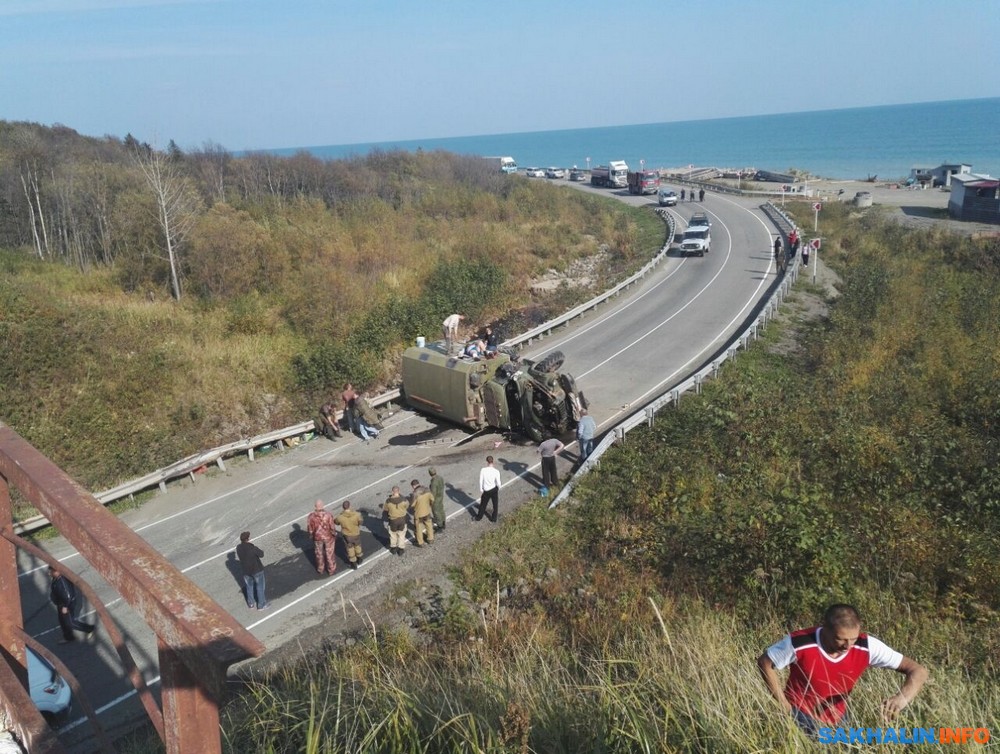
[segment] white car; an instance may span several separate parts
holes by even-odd
[[[72,701],[71,688],[50,663],[31,649],[26,647],[28,666],[29,690],[32,701],[43,714],[51,716],[58,716],[70,708]]]
[[[664,188],[661,188],[658,193],[658,201],[660,206],[676,206],[678,202],[677,194],[672,190]]]
[[[545,171],[540,168],[536,167],[529,167],[525,169],[525,177],[545,177]]]
[[[561,179],[565,177],[565,172],[563,169],[555,167],[548,167],[545,172],[545,177],[551,179]]]

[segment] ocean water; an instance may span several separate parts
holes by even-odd
[[[290,154],[304,150],[322,158],[339,158],[365,154],[373,149],[444,150],[462,154],[513,156],[519,166],[588,166],[623,159],[632,167],[671,168],[691,166],[730,168],[752,167],[780,172],[795,168],[833,179],[864,179],[874,175],[885,181],[907,177],[914,166],[966,162],[977,173],[1000,174],[1000,98],[990,98],[706,120],[622,126],[283,149],[269,150],[277,154]]]

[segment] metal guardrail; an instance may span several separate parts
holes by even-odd
[[[599,464],[601,458],[615,443],[624,442],[625,434],[642,425],[652,426],[656,414],[665,407],[678,405],[683,394],[691,390],[698,394],[704,381],[711,378],[716,378],[725,362],[735,357],[740,349],[746,350],[777,312],[798,276],[799,265],[797,257],[770,297],[763,305],[757,318],[745,329],[731,338],[723,348],[722,355],[699,369],[664,392],[618,424],[608,430],[589,456],[566,483],[548,507],[553,509],[569,496],[576,485],[588,473]],[[797,227],[792,219],[779,207],[769,202],[761,207],[787,241],[788,232]]]
[[[315,431],[314,421],[310,419],[296,424],[194,454],[167,466],[94,495],[104,505],[155,487],[165,493],[167,482],[187,476],[193,481],[197,471],[213,464],[225,472],[225,458],[246,453],[252,462],[256,450],[271,446],[290,446],[292,438],[301,438]],[[607,291],[561,315],[503,343],[508,348],[530,343],[545,336],[595,308],[641,281],[666,258],[675,234],[675,220],[670,213],[658,207],[657,211],[667,226],[666,240],[659,252],[635,274]],[[17,523],[14,530],[20,535],[48,526],[49,520],[40,515]],[[398,388],[369,399],[369,403],[376,408],[398,400],[401,394]],[[338,420],[342,418],[342,412],[337,413]]]

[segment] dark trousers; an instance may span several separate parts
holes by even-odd
[[[65,613],[61,608],[57,608],[59,621],[65,641],[73,641],[75,637],[73,632],[74,630],[89,634],[95,630],[95,626],[84,622],[76,617],[76,605],[74,601],[69,607]]]
[[[542,455],[541,462],[542,480],[544,486],[551,487],[555,486],[558,481],[556,462],[556,456],[547,457]]]
[[[481,494],[480,504],[476,516],[476,520],[481,520],[485,513],[488,500],[492,502],[493,513],[491,517],[491,521],[496,522],[498,517],[498,499],[499,487],[494,487],[493,489],[485,491]]]

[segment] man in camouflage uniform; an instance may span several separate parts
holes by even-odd
[[[390,495],[386,500],[383,506],[384,515],[387,520],[390,542],[390,552],[402,556],[406,545],[406,527],[407,517],[410,505],[409,501],[401,495],[399,487],[394,485]]]
[[[430,491],[433,497],[432,510],[434,529],[440,531],[444,531],[446,527],[446,520],[444,502],[444,492],[445,484],[443,478],[438,474],[436,469],[432,467],[429,469],[430,481]]]
[[[412,492],[410,498],[415,530],[416,546],[422,547],[426,536],[427,544],[433,544],[434,530],[432,524],[432,514],[433,494],[420,484],[415,478],[411,483]]]
[[[322,500],[316,500],[314,510],[307,519],[307,530],[314,543],[317,574],[323,574],[325,570],[331,575],[336,572],[336,562],[334,553],[336,534],[333,516],[326,510]]]
[[[357,511],[351,509],[351,504],[349,500],[345,500],[342,505],[343,511],[334,518],[334,522],[340,527],[341,533],[345,541],[347,555],[351,568],[356,570],[363,561],[363,554],[360,533],[362,517]]]

